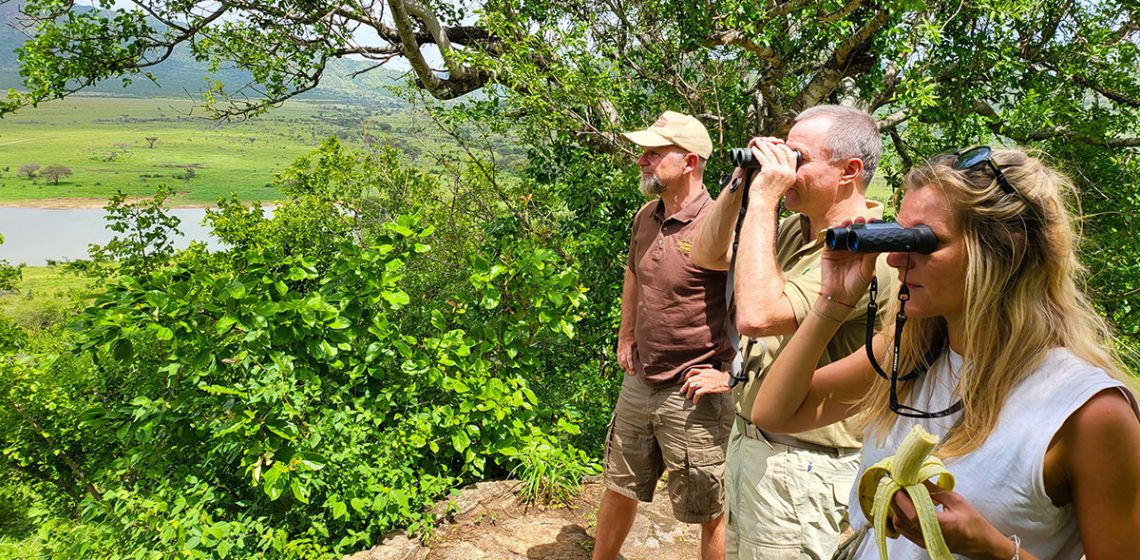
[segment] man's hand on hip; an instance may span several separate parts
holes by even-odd
[[[627,374],[634,374],[633,353],[634,340],[624,340],[619,337],[617,352],[618,363],[620,368]]]
[[[699,402],[701,396],[710,394],[728,393],[731,389],[728,384],[729,380],[729,374],[713,368],[698,366],[689,369],[684,375],[684,383],[679,391],[695,404]]]

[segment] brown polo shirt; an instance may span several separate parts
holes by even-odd
[[[813,232],[809,230],[810,223],[806,216],[795,214],[783,220],[777,229],[776,256],[782,271],[785,284],[784,294],[793,308],[797,324],[802,324],[818,296],[821,286],[821,266],[825,231]],[[756,394],[768,369],[793,335],[782,335],[751,339],[741,337],[741,346],[749,381],[735,386],[734,395],[738,414],[746,418],[750,416]],[[849,355],[864,346],[868,319],[866,312],[869,295],[864,294],[826,347],[817,365],[819,367]],[[797,439],[826,447],[843,448],[855,448],[860,446],[860,441],[852,427],[852,421],[848,420],[811,431],[794,434]],[[876,262],[876,274],[880,288],[878,302],[880,310],[885,308],[897,292],[897,273],[886,262],[886,255],[881,255]],[[865,217],[882,218],[882,204],[868,201]]]
[[[667,219],[664,215],[665,205],[661,200],[651,201],[641,208],[634,219],[627,266],[636,278],[638,301],[636,309],[634,363],[636,373],[651,385],[677,384],[689,368],[700,365],[722,369],[723,363],[731,360],[735,353],[723,334],[727,315],[725,292],[727,273],[699,268],[690,261],[692,241],[696,236],[702,214],[713,204],[707,190],[702,189],[699,195],[683,209]]]

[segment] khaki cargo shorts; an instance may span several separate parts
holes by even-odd
[[[606,441],[604,482],[607,488],[627,497],[645,502],[652,501],[656,484],[663,472],[668,472],[668,489],[675,517],[681,522],[700,523],[713,519],[722,513],[724,501],[724,459],[734,414],[731,393],[704,395],[696,406],[679,392],[680,384],[652,388],[635,375],[625,375]]]
[[[850,492],[859,467],[860,455],[859,450],[836,450],[832,453],[823,453],[767,441],[761,434],[754,433],[755,427],[742,431],[742,421],[734,426],[730,442],[726,481],[727,488],[726,559],[731,560],[825,560],[831,558],[838,545],[840,534],[850,526],[846,517]]]

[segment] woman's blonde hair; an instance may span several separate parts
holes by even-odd
[[[963,361],[959,390],[963,406],[961,417],[939,447],[939,455],[952,458],[976,450],[993,431],[1008,394],[1040,365],[1049,349],[1062,347],[1118,379],[1127,380],[1110,339],[1110,331],[1079,285],[1085,271],[1077,259],[1077,234],[1065,203],[1074,191],[1071,180],[1020,149],[995,150],[991,157],[1017,192],[1009,195],[997,185],[994,172],[985,164],[962,170],[953,169],[954,158],[940,158],[910,172],[904,180],[903,193],[931,187],[940,191],[951,208],[952,220],[964,239],[967,258],[965,281]],[[942,317],[908,319],[900,343],[899,376],[919,366],[930,367],[928,352],[938,346],[948,349],[947,326]],[[898,417],[888,408],[888,383],[883,381],[866,394],[860,403],[862,428],[882,441]],[[899,402],[907,403],[916,380],[898,382]],[[888,324],[884,333],[890,343],[895,329]],[[898,304],[894,305],[883,317],[894,317]]]

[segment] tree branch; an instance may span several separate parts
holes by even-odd
[[[56,447],[59,451],[58,456],[86,488],[89,494],[98,501],[102,501],[102,494],[89,479],[85,473],[66,451],[57,445],[48,437],[46,432],[35,419],[28,414],[17,402],[7,399],[8,403],[17,414],[34,429],[35,433],[41,437],[50,447]]]
[[[3,465],[27,476],[53,485],[77,502],[82,499],[82,492],[58,479],[51,476],[47,473],[29,466],[22,465],[11,462],[8,462]]]
[[[825,14],[819,17],[819,23],[826,24],[845,18],[858,8],[863,5],[863,0],[850,0],[848,3],[838,10],[829,14]]]
[[[1063,18],[1069,11],[1073,4],[1072,0],[1066,0],[1065,4],[1059,8],[1042,31],[1040,40],[1031,46],[1027,46],[1023,48],[1022,56],[1027,61],[1032,61],[1037,58],[1046,45],[1051,42],[1057,31]]]
[[[913,111],[910,107],[906,107],[895,112],[885,116],[877,120],[878,127],[880,131],[889,130],[894,130],[895,127],[909,118]]]
[[[895,127],[893,126],[886,129],[892,139],[892,143],[903,164],[903,171],[904,173],[911,169],[914,165],[913,159],[910,157],[903,140]]]
[[[974,106],[974,112],[989,119],[988,127],[996,134],[1007,137],[1023,143],[1061,138],[1089,145],[1101,146],[1109,148],[1123,148],[1140,147],[1140,137],[1128,137],[1100,138],[1077,133],[1063,125],[1054,126],[1023,134],[1011,129],[989,104],[978,99]]]
[[[411,0],[388,0],[397,31],[404,53],[421,84],[434,96],[440,99],[452,99],[481,88],[488,76],[483,72],[462,72],[459,76],[453,75],[446,80],[440,79],[428,65],[419,47],[410,17],[411,12],[423,13],[426,9]],[[410,10],[408,3],[412,5]]]
[[[923,24],[934,16],[931,9],[917,14],[908,22],[910,29],[906,43],[911,47],[902,49],[899,56],[887,62],[883,72],[883,87],[868,104],[867,111],[872,113],[880,107],[888,103],[893,98],[898,86],[903,81],[903,72],[917,52]]]
[[[716,31],[704,41],[704,46],[717,46],[730,45],[738,47],[755,55],[770,66],[775,71],[782,71],[785,67],[784,61],[774,49],[759,45],[748,39],[740,32],[736,30]]]
[[[793,107],[800,109],[811,107],[819,103],[834,91],[841,79],[852,72],[851,62],[856,54],[868,48],[876,32],[888,22],[889,14],[885,10],[877,9],[874,17],[868,21],[858,30],[839,45],[828,60],[819,70],[815,76],[793,102]]]
[[[467,78],[469,73],[467,68],[456,62],[450,41],[446,32],[433,12],[429,9],[415,0],[402,0],[408,12],[420,20],[434,39],[449,73],[449,79],[459,80],[461,81]]]
[[[1140,100],[1122,92],[1111,89],[1104,85],[1093,80],[1089,79],[1077,72],[1073,72],[1068,76],[1076,83],[1086,87],[1098,93],[1111,100],[1128,106],[1134,108],[1140,108]]]

